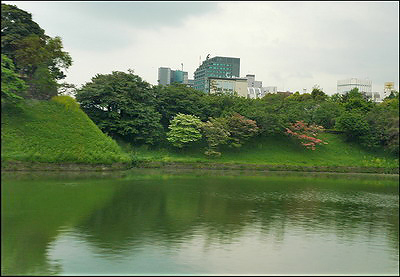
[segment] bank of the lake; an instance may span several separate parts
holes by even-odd
[[[325,133],[321,134],[321,138],[329,144],[319,146],[315,152],[305,148],[288,137],[283,136],[279,137],[255,138],[239,149],[225,148],[221,149],[222,156],[218,158],[211,158],[204,155],[204,146],[200,145],[186,149],[174,149],[167,146],[160,148],[139,147],[116,142],[101,131],[79,107],[77,103],[66,97],[58,97],[50,101],[27,101],[18,108],[2,107],[1,142],[1,171],[107,171],[124,170],[132,168],[151,168],[213,170],[243,170],[256,172],[279,171],[332,172],[399,174],[399,159],[381,150],[368,151],[356,144],[345,141],[344,137],[339,134]]]

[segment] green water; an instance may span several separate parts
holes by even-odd
[[[105,175],[98,173],[89,174],[2,174],[1,275],[117,275],[264,274],[312,274],[399,275],[399,176],[365,176],[337,174],[324,175],[277,173],[260,176],[235,175],[229,176],[213,173],[170,173],[141,170]]]

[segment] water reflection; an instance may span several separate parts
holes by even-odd
[[[398,273],[399,218],[398,213],[398,179],[333,177],[321,178],[302,176],[238,176],[146,175],[130,174],[122,176],[104,176],[100,178],[58,177],[27,180],[5,179],[2,183],[2,274],[26,275],[75,274],[293,274],[394,274]]]

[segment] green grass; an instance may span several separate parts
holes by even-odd
[[[280,165],[311,166],[337,166],[360,167],[384,167],[395,168],[399,166],[399,160],[393,156],[380,150],[374,152],[366,150],[354,143],[345,142],[343,135],[324,133],[319,136],[329,144],[319,146],[315,151],[306,149],[297,142],[290,138],[284,136],[280,137],[260,138],[255,139],[249,142],[239,149],[232,149],[226,148],[222,149],[222,156],[219,158],[208,158],[203,153],[204,149],[186,149],[182,150],[168,149],[150,149],[146,147],[133,148],[135,160],[150,161],[175,162],[213,162],[222,163]]]
[[[131,158],[128,154],[124,153],[116,142],[102,132],[79,107],[77,103],[71,98],[61,97],[57,97],[51,101],[43,101],[27,100],[20,108],[12,107],[2,107],[1,138],[1,154],[2,162],[7,161],[39,162],[54,163],[74,163],[97,164],[109,164],[118,162],[125,163],[130,162]]]
[[[238,149],[223,148],[221,158],[210,158],[204,155],[204,145],[189,149],[179,150],[171,148],[163,148],[153,149],[144,146],[136,147],[123,142],[119,144],[103,133],[89,118],[72,98],[64,97],[58,97],[50,101],[28,101],[20,108],[2,107],[1,137],[1,152],[2,162],[9,161],[60,163],[104,164],[123,163],[129,163],[135,161],[180,162],[199,163],[204,162],[236,164],[307,166],[330,166],[399,168],[399,159],[381,150],[373,152],[365,150],[355,143],[345,142],[343,135],[324,133],[319,136],[329,144],[320,146],[314,151],[306,149],[294,140],[286,136],[254,139]]]

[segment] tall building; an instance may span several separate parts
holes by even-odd
[[[169,85],[175,82],[184,84],[188,84],[188,73],[184,71],[178,70],[172,70],[169,68],[164,67],[160,67],[158,70],[158,84],[161,85]]]
[[[359,92],[365,95],[370,95],[372,92],[372,81],[371,81],[367,79],[363,80],[355,78],[349,78],[351,79],[339,80],[337,82],[337,93],[341,94],[345,94],[352,90],[354,88],[358,88]]]
[[[211,77],[222,78],[239,78],[240,74],[240,58],[225,57],[217,56],[209,59],[207,55],[206,60],[198,67],[194,73],[194,88],[208,93],[210,92],[209,81],[207,80]]]
[[[170,82],[171,78],[171,70],[170,68],[160,67],[158,70],[158,84],[161,85],[168,85],[172,82]]]

